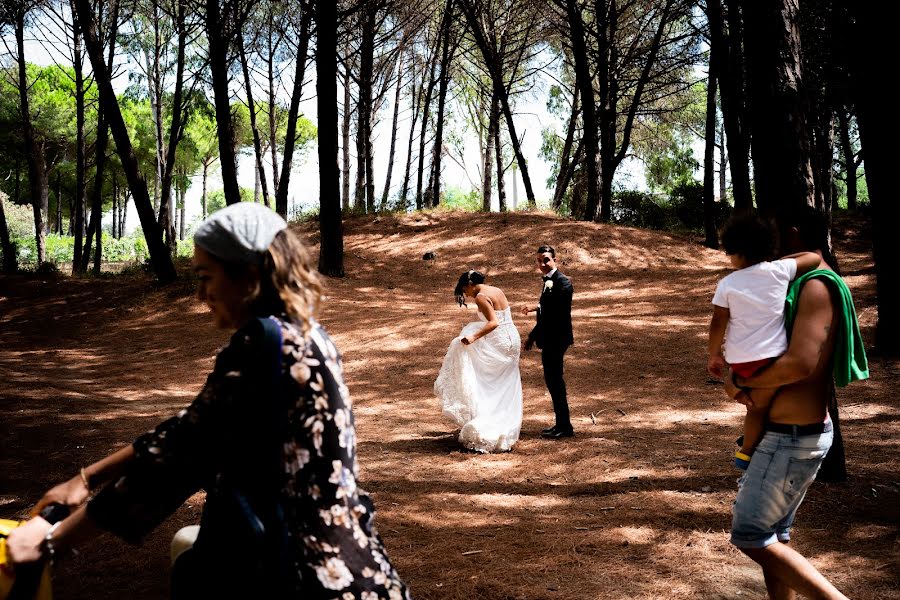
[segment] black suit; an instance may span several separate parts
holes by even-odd
[[[570,345],[574,343],[571,315],[573,288],[570,280],[557,269],[550,277],[545,277],[537,313],[537,323],[528,336],[542,351],[542,360],[545,382],[552,398],[556,421],[556,429],[572,430],[568,406],[563,364],[564,355]]]

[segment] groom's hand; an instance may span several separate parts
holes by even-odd
[[[524,316],[526,316],[531,312],[528,306],[527,305],[523,305],[522,310],[523,311],[521,311]]]

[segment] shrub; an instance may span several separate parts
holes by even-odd
[[[665,229],[671,226],[675,220],[672,210],[667,206],[662,205],[650,194],[637,191],[626,190],[614,194],[611,207],[611,213],[612,223],[652,229]]]
[[[703,184],[700,182],[692,181],[679,184],[673,188],[669,199],[669,203],[678,219],[683,226],[693,230],[704,229]],[[728,220],[732,213],[732,206],[726,201],[715,202],[715,217],[716,225],[720,226]]]

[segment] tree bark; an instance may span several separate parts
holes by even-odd
[[[498,208],[499,212],[503,213],[507,212],[506,194],[504,177],[505,169],[503,164],[502,145],[501,133],[498,122],[497,132],[494,138],[496,160],[497,178],[498,200]]]
[[[600,144],[594,90],[594,78],[591,74],[588,59],[584,25],[579,7],[575,0],[567,0],[567,17],[569,25],[577,89],[581,97],[584,147],[585,145],[585,165],[587,177],[587,187],[588,205],[595,207],[600,205],[599,167],[600,155]],[[555,206],[560,206],[565,189],[557,185],[554,201]],[[570,132],[575,124],[577,97],[573,101],[573,117],[570,121]],[[594,215],[583,214],[582,219],[593,220]],[[568,169],[560,168],[560,176],[566,174]],[[599,51],[605,55],[603,48]],[[601,21],[598,17],[598,26]]]
[[[735,211],[740,214],[749,212],[752,208],[753,202],[749,166],[749,152],[750,146],[745,103],[745,67],[742,40],[743,36],[739,0],[727,0],[728,12],[728,33],[726,37],[721,0],[708,0],[708,18],[711,38],[710,45],[716,48],[716,61],[713,67],[717,73],[720,90],[725,140],[730,168]]]
[[[579,90],[577,86],[573,92],[572,109],[567,130],[566,136],[560,158],[560,165],[557,177],[552,204],[554,210],[559,210],[568,185],[571,174],[570,165],[573,160],[573,145],[579,117],[581,113]],[[583,148],[583,144],[585,135],[582,135],[578,143],[578,148]]]
[[[437,83],[435,75],[442,37],[439,33],[435,39],[435,45],[431,54],[429,64],[429,74],[423,106],[422,120],[419,139],[419,148],[417,182],[416,193],[416,209],[421,210],[424,205],[424,200],[422,191],[423,187],[424,166],[427,128],[430,115],[430,107],[434,88]]]
[[[348,42],[345,48],[344,59],[344,69],[343,88],[344,92],[342,130],[342,155],[343,159],[342,182],[342,208],[349,211],[350,205],[350,147],[351,103],[351,94],[350,90],[351,74],[351,58],[352,54]]]
[[[88,259],[83,257],[85,250],[90,251],[90,233],[85,241],[84,207],[86,192],[86,172],[85,123],[84,86],[81,30],[78,18],[73,13],[73,66],[75,74],[76,134],[76,171],[75,208],[76,212],[74,238],[72,270],[73,275],[86,272]],[[102,110],[98,110],[98,136],[101,131],[99,125],[103,120]],[[98,146],[101,141],[98,137]]]
[[[11,274],[17,271],[17,267],[16,247],[12,242],[9,233],[7,221],[5,216],[4,203],[0,200],[0,248],[2,248],[3,256],[2,268],[4,273]]]
[[[872,213],[873,251],[875,265],[878,314],[875,339],[878,351],[885,357],[895,358],[900,355],[900,286],[896,285],[900,277],[900,257],[895,237],[897,223],[900,223],[900,204],[895,200],[893,187],[894,151],[897,137],[894,100],[884,89],[884,56],[890,56],[894,43],[893,19],[886,19],[880,5],[869,3],[854,3],[851,9],[855,14],[852,73],[857,119],[865,161],[865,173]]]
[[[710,248],[717,249],[719,245],[715,216],[715,170],[716,100],[717,74],[714,67],[716,48],[711,47],[710,51],[706,105],[704,166],[703,199],[705,245]]]
[[[100,96],[101,107],[107,117],[128,182],[133,196],[147,243],[154,272],[161,283],[167,283],[176,279],[176,273],[170,256],[162,241],[162,233],[155,218],[146,182],[141,175],[138,164],[111,82],[110,74],[103,59],[102,50],[94,31],[90,0],[74,0],[78,18],[82,26],[84,42],[94,71],[94,75]]]
[[[161,205],[159,222],[165,233],[165,237],[168,248],[172,251],[177,247],[173,219],[172,184],[175,168],[177,148],[183,136],[185,126],[183,97],[185,58],[187,39],[186,16],[187,0],[179,0],[176,21],[178,33],[176,63],[176,77],[172,103],[172,112],[161,182]]]
[[[438,104],[435,136],[433,149],[431,173],[429,180],[430,186],[426,196],[425,204],[434,207],[438,206],[440,202],[441,176],[441,160],[443,152],[443,144],[444,114],[450,77],[449,71],[456,44],[451,50],[451,26],[453,15],[453,8],[454,0],[448,0],[445,7],[441,31],[441,35],[443,39],[440,64],[440,75],[438,93]]]
[[[413,160],[413,144],[416,125],[418,119],[424,86],[424,82],[420,83],[417,89],[416,84],[416,73],[414,55],[413,53],[411,62],[412,84],[411,104],[412,118],[410,124],[407,152],[407,158],[403,182],[400,195],[405,210],[408,206],[408,197],[411,167]]]
[[[319,271],[326,276],[342,277],[344,273],[343,258],[343,233],[338,182],[338,124],[336,83],[337,77],[337,8],[334,0],[316,0],[317,38],[316,58],[317,78],[317,104],[319,123],[318,151],[320,182],[320,242]]]
[[[224,24],[218,0],[206,0],[206,22],[207,28],[209,61],[214,97],[221,173],[226,204],[230,205],[241,201],[240,190],[237,178],[237,167],[234,129],[231,116],[230,97],[228,86],[228,41],[225,37]]]
[[[847,209],[851,210],[856,210],[857,206],[857,165],[850,138],[849,129],[849,116],[846,107],[841,107],[838,111],[839,133],[841,148],[845,166],[846,174]]]
[[[17,44],[18,60],[18,83],[23,135],[25,146],[25,154],[29,177],[29,188],[34,217],[37,254],[37,265],[42,264],[45,260],[45,225],[43,216],[46,212],[45,208],[48,203],[48,183],[46,166],[42,150],[37,141],[32,122],[28,97],[27,68],[24,50],[24,30],[25,8],[23,7],[14,15],[15,21],[15,35]]]
[[[246,97],[250,118],[250,122],[253,140],[256,171],[256,180],[261,190],[265,205],[270,208],[267,183],[264,170],[263,157],[263,151],[258,127],[256,117],[256,106],[253,98],[252,89],[252,83],[245,51],[245,46],[242,34],[238,36],[238,48],[240,61],[245,84]],[[254,200],[258,202],[258,197]]]
[[[749,78],[750,123],[757,205],[763,214],[772,214],[781,206],[813,205],[815,188],[810,159],[810,144],[801,66],[800,37],[797,22],[799,9],[798,0],[758,0],[744,4],[745,37]]]
[[[496,138],[499,133],[499,101],[495,94],[491,93],[487,132],[484,147],[484,155],[482,191],[483,200],[482,205],[482,209],[485,213],[491,211],[493,167],[496,145]]]
[[[285,140],[282,155],[282,167],[276,194],[276,212],[286,219],[288,208],[288,194],[293,156],[296,144],[296,131],[299,114],[299,104],[301,99],[306,66],[310,34],[311,8],[308,2],[304,1],[302,7],[301,25],[295,67],[294,82],[289,109]]]
[[[380,207],[381,211],[387,210],[395,153],[399,112],[399,105],[402,82],[403,69],[402,52],[398,58],[397,76],[391,134],[391,139],[385,184],[381,200]]]

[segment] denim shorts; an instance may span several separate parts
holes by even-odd
[[[777,542],[787,542],[790,538],[790,530],[797,510],[831,446],[833,438],[832,423],[828,421],[823,433],[808,435],[785,434],[767,431],[754,452],[749,467],[738,482],[739,489],[733,507],[731,543],[739,548],[762,548]]]

